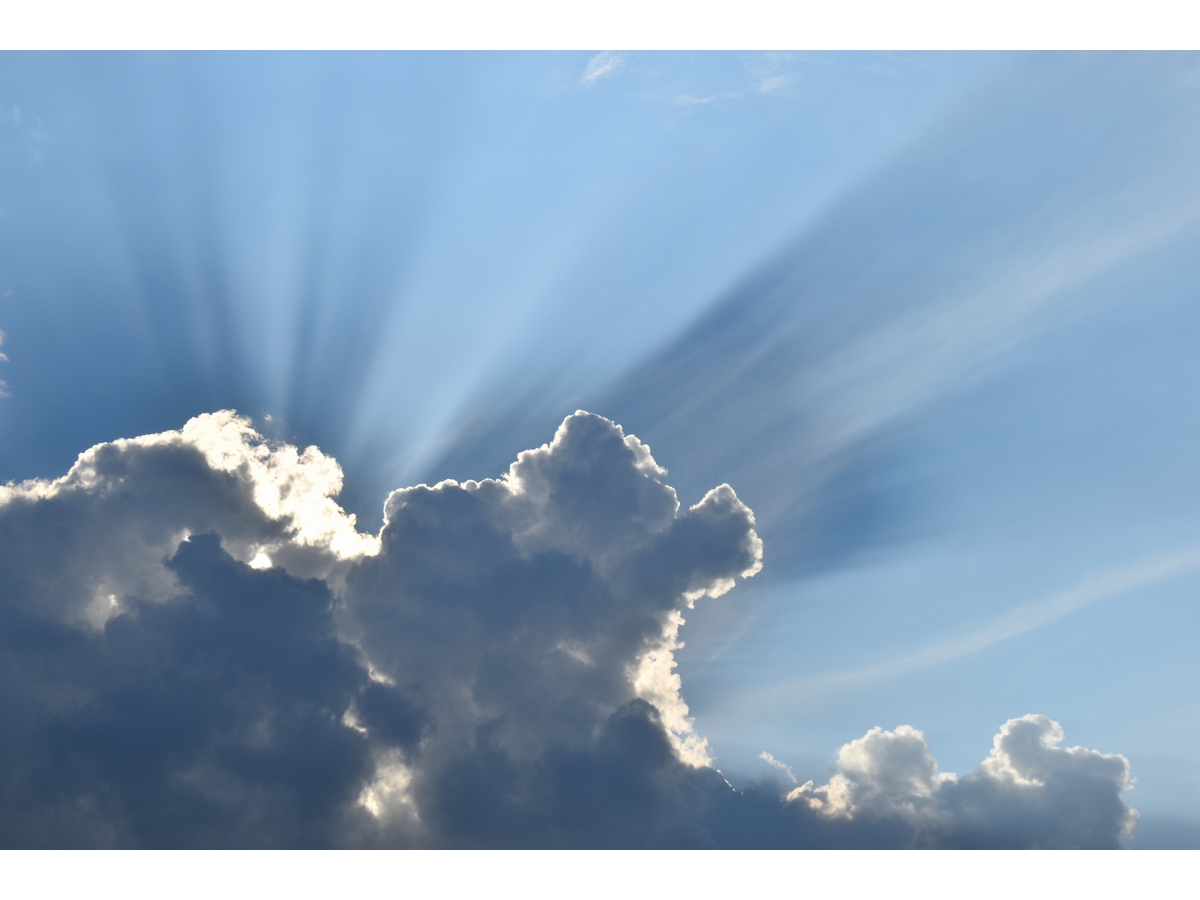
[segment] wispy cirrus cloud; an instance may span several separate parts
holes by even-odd
[[[736,100],[762,95],[787,95],[787,89],[795,83],[798,76],[793,55],[789,53],[770,52],[754,55],[745,61],[740,72],[731,76],[730,81],[734,84],[723,90],[712,90],[712,85],[706,90],[698,90],[685,80],[675,83],[669,95],[670,102],[678,106],[701,106],[715,102]],[[750,80],[746,83],[747,74]]]
[[[44,156],[42,145],[52,138],[40,116],[27,116],[19,105],[13,104],[8,110],[0,110],[0,124],[9,123],[18,139],[24,147],[28,162],[31,166],[38,167],[44,165]]]
[[[760,94],[771,94],[781,92],[795,80],[795,74],[793,70],[793,55],[789,53],[769,52],[757,57],[746,64],[746,70],[755,79],[753,91]]]
[[[603,51],[592,57],[587,64],[580,78],[579,83],[584,86],[589,86],[604,78],[614,75],[625,65],[627,57],[624,53],[609,51]]]
[[[819,491],[861,448],[903,426],[906,417],[987,377],[1017,347],[1107,303],[1100,279],[1178,240],[1200,221],[1200,184],[1190,163],[1200,139],[1200,123],[1175,77],[1187,61],[1155,60],[1153,68],[1124,58],[1069,66],[1051,58],[985,97],[937,136],[896,161],[869,183],[830,209],[821,223],[727,293],[674,342],[631,372],[593,405],[618,410],[623,419],[651,422],[656,444],[701,468],[719,463],[753,498],[760,523],[777,534],[776,552],[786,556],[793,535],[808,535]],[[1015,149],[982,165],[996,129],[1027,136]],[[1152,128],[1119,128],[1145,108],[1153,109]],[[700,105],[723,97],[680,93],[675,102]],[[1083,102],[1108,87],[1113,103],[1103,108]],[[688,449],[697,446],[694,428],[708,436],[702,460]],[[1118,137],[1099,145],[1085,135],[1107,129]],[[1049,79],[1055,90],[1036,93],[1037,79]]]
[[[765,688],[754,695],[756,701],[769,705],[786,697],[802,696],[811,700],[842,691],[882,682],[906,674],[952,661],[1053,623],[1081,609],[1104,600],[1130,594],[1175,576],[1193,572],[1200,567],[1200,544],[1167,554],[1137,561],[1122,566],[1088,574],[1073,587],[1016,607],[978,628],[931,644],[919,650],[853,670],[799,678]],[[747,696],[739,702],[749,702]]]

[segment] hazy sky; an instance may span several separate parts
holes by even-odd
[[[1200,846],[1200,656],[1200,458],[1200,252],[1200,59],[1192,55],[563,53],[559,54],[6,54],[0,60],[0,367],[0,482],[59,478],[93,444],[177,430],[200,414],[237,409],[264,436],[324,455],[268,457],[254,433],[217,419],[163,441],[119,445],[57,487],[12,488],[0,510],[10,622],[53,621],[63,635],[5,646],[3,682],[23,698],[0,708],[18,734],[0,753],[61,758],[67,775],[5,783],[4,835],[35,819],[45,844],[210,844],[266,843],[619,844],[625,807],[574,820],[521,818],[487,792],[515,772],[588,809],[565,785],[616,777],[613,760],[649,760],[636,730],[657,719],[686,764],[631,843],[1098,844],[1126,826],[1122,803],[1141,811],[1127,846]],[[155,747],[136,711],[159,708],[131,687],[150,673],[115,668],[128,621],[183,660],[203,652],[202,629],[171,605],[297,590],[324,580],[301,625],[317,637],[264,653],[262,704],[305,736],[317,709],[349,703],[361,718],[317,729],[343,781],[226,819],[194,797],[198,831],[164,826],[135,775],[71,755],[110,738]],[[356,534],[327,498],[330,457],[345,471],[340,503],[373,535],[393,488],[500,477],[521,451],[547,444],[576,408],[608,418],[648,445],[654,463],[596,419],[580,416],[520,483],[393,496],[382,544]],[[1105,789],[1054,799],[1063,820],[1030,818],[998,785],[1073,783],[1075,763]],[[676,689],[636,661],[672,609],[682,609]],[[697,813],[681,799],[717,790],[692,779],[716,766],[746,800],[742,811]],[[216,726],[186,778],[257,778],[230,762]],[[771,781],[816,784],[788,802],[810,818],[763,825]],[[60,809],[99,785],[122,802],[70,831]],[[281,687],[311,651],[329,681],[321,700]],[[566,595],[645,604],[607,618],[554,606]],[[209,636],[239,672],[238,637],[274,625],[234,622]],[[1021,735],[1049,754],[1058,733],[1080,752],[1022,769]],[[920,758],[911,788],[888,787],[887,766]],[[360,789],[380,833],[336,805]],[[78,722],[53,704],[99,683]],[[70,689],[41,672],[39,658],[76,673]],[[536,669],[542,652],[591,674]],[[564,505],[525,505],[539,483]],[[196,721],[233,722],[233,712],[204,706]],[[1112,828],[1084,835],[1068,823],[1087,816]],[[475,708],[454,699],[471,669]],[[441,603],[477,624],[457,634]],[[667,514],[666,484],[678,490],[681,519]],[[718,593],[681,607],[678,591]],[[346,640],[374,667],[359,672]]]

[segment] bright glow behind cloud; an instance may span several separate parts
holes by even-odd
[[[1189,813],[1188,762],[1157,755],[1193,743],[1187,677],[1160,678],[1159,671],[1190,672],[1188,585],[1146,578],[1146,614],[1092,633],[1114,606],[1049,603],[1044,609],[1013,609],[1120,560],[1194,543],[1193,318],[1197,183],[1194,56],[899,57],[575,56],[306,58],[300,57],[6,58],[2,67],[21,115],[0,117],[1,323],[9,333],[0,447],[11,478],[63,473],[81,446],[172,427],[202,410],[236,406],[265,416],[267,434],[336,453],[348,474],[340,503],[376,527],[380,498],[392,485],[496,474],[579,405],[607,410],[653,443],[689,504],[726,479],[755,510],[780,604],[766,613],[762,582],[665,621],[656,653],[625,674],[681,743],[707,736],[728,777],[768,745],[814,777],[828,750],[877,722],[914,721],[960,772],[977,758],[967,738],[1024,709],[1050,710],[1094,746],[1119,746],[1138,762],[1143,809],[1149,789]],[[252,489],[239,501],[258,526],[220,522],[225,551],[261,572],[321,573],[335,594],[376,538],[343,526],[329,460],[267,440],[244,460]],[[99,630],[142,601],[182,590],[172,559],[185,532],[196,536],[177,566],[216,564],[188,515],[158,510],[143,557],[116,537],[138,528],[118,501],[84,494],[72,535],[95,574],[71,619]],[[186,501],[202,511],[230,483],[183,453],[173,464]],[[796,228],[804,232],[669,347],[653,349]],[[381,751],[378,797],[412,794],[423,783]],[[594,649],[567,635],[552,643],[555,656],[600,670]],[[851,671],[825,709],[808,673]],[[713,718],[712,687],[742,718],[733,727]],[[1019,656],[1023,687],[985,660]],[[955,96],[970,102],[935,128],[929,122]],[[789,710],[790,735],[764,733],[781,707]],[[557,527],[535,516],[527,551]],[[1131,628],[1154,653],[1122,655]],[[741,661],[697,671],[728,647]],[[1169,612],[1152,604],[1169,589],[1180,596]],[[1068,653],[1065,629],[1086,632]],[[289,506],[311,486],[313,504]],[[982,71],[1004,76],[980,90]]]

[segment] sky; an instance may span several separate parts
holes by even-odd
[[[0,483],[1,707],[0,841],[9,846],[1200,846],[1200,662],[1195,653],[1200,562],[1197,362],[1200,212],[1200,58],[1187,54],[602,53],[8,54],[0,57]]]

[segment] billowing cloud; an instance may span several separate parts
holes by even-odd
[[[736,791],[721,775],[688,713],[673,658],[686,613],[696,602],[713,602],[763,565],[752,513],[725,484],[685,511],[647,446],[609,420],[580,411],[564,420],[550,444],[522,453],[501,478],[410,487],[390,494],[380,535],[361,535],[334,499],[342,483],[338,463],[316,450],[269,442],[231,411],[193,418],[182,430],[93,446],[63,478],[0,487],[0,842],[10,846],[1113,846],[1135,818],[1119,797],[1130,781],[1125,758],[1061,747],[1060,726],[1036,715],[1005,724],[989,759],[962,779],[942,773],[918,730],[873,731],[839,751],[836,771],[824,785],[763,782]]]
[[[1133,830],[1138,815],[1121,801],[1120,793],[1131,786],[1130,767],[1124,756],[1100,753],[1080,747],[1060,748],[1064,735],[1061,725],[1041,715],[1026,715],[1003,724],[988,758],[963,779],[941,771],[921,732],[904,725],[891,732],[877,727],[839,750],[836,773],[826,785],[804,784],[787,794],[788,801],[804,803],[827,819],[847,823],[861,820],[875,825],[904,823],[915,846],[996,847],[1116,847],[1118,837]]]
[[[346,515],[332,498],[340,490],[342,474],[337,462],[311,447],[302,452],[287,444],[271,447],[244,420],[227,411],[193,418],[181,430],[102,444],[85,451],[66,475],[54,481],[36,480],[0,487],[0,577],[5,583],[6,608],[20,607],[67,622],[86,621],[97,628],[128,604],[165,601],[172,596],[177,577],[162,563],[191,533],[219,532],[229,554],[258,568],[277,563],[300,577],[318,576],[335,582],[350,560],[377,551],[378,539],[356,532],[353,516]]]

